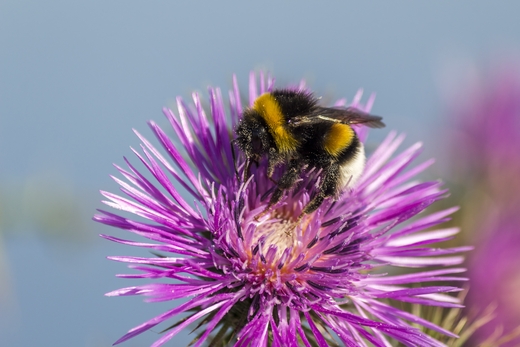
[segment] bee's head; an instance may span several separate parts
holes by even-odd
[[[256,111],[250,109],[245,111],[243,117],[237,126],[236,133],[237,136],[236,141],[237,146],[244,152],[247,158],[257,161],[265,154],[267,154],[273,142],[272,137],[268,130],[267,126],[265,122]]]

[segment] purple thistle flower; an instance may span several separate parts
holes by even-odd
[[[503,64],[499,68],[492,69],[486,73],[481,73],[475,84],[468,84],[460,89],[465,91],[464,96],[457,98],[456,104],[450,106],[453,110],[449,115],[452,122],[451,127],[457,130],[448,142],[453,156],[451,168],[455,168],[452,175],[455,191],[459,191],[459,197],[466,208],[461,217],[461,222],[465,227],[467,241],[471,239],[476,249],[468,260],[469,276],[472,284],[467,297],[468,312],[482,312],[488,307],[495,307],[496,318],[476,331],[471,341],[475,345],[485,344],[490,339],[505,338],[503,343],[493,342],[487,344],[495,346],[518,346],[520,342],[520,300],[517,294],[520,282],[520,218],[519,214],[520,198],[520,157],[518,153],[520,146],[520,72],[517,65]]]
[[[401,302],[448,307],[461,307],[457,299],[447,293],[460,291],[458,287],[434,283],[466,280],[458,276],[464,269],[450,266],[460,264],[464,258],[453,254],[469,249],[465,247],[446,249],[432,248],[430,244],[450,239],[459,231],[455,228],[424,230],[446,221],[455,208],[411,219],[446,194],[439,182],[419,182],[410,180],[432,164],[432,160],[413,167],[409,165],[420,153],[420,143],[394,156],[404,137],[391,133],[368,159],[363,174],[355,188],[345,193],[336,201],[328,199],[314,213],[298,218],[319,184],[312,170],[303,176],[300,183],[266,214],[256,218],[266,207],[274,184],[266,175],[267,162],[260,162],[247,182],[240,182],[245,157],[235,149],[236,161],[231,147],[232,131],[244,109],[235,78],[234,89],[230,93],[230,118],[226,112],[220,90],[209,88],[211,118],[206,115],[199,95],[193,94],[194,106],[189,106],[178,98],[178,116],[166,108],[164,112],[184,148],[180,150],[155,122],[148,123],[170,158],[165,157],[140,134],[143,155],[133,150],[156,182],[152,182],[125,159],[128,169],[116,166],[126,181],[114,178],[127,198],[103,191],[108,206],[142,217],[139,221],[104,211],[94,217],[96,221],[129,231],[154,241],[148,244],[101,235],[107,239],[124,244],[147,248],[164,254],[149,258],[118,256],[109,259],[128,263],[141,273],[119,276],[128,278],[171,279],[169,283],[152,283],[120,289],[106,294],[110,296],[144,295],[152,297],[151,301],[166,301],[184,298],[186,302],[134,328],[115,343],[120,343],[179,315],[188,313],[187,317],[170,327],[152,346],[161,346],[190,324],[197,323],[204,327],[194,340],[193,345],[276,346],[327,346],[339,340],[347,346],[388,346],[398,341],[407,346],[444,346],[440,342],[421,332],[418,325],[452,336],[456,335],[391,304]],[[260,87],[252,72],[249,87],[249,106],[261,94],[273,89],[274,80],[260,75]],[[436,270],[421,270],[408,274],[388,274],[395,268],[423,268],[438,265]],[[350,105],[368,112],[374,99],[362,105],[360,91]],[[179,194],[178,183],[195,199],[195,205],[190,204]],[[366,140],[366,128],[355,128],[361,140]]]

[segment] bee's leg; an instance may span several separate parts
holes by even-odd
[[[340,166],[336,163],[332,163],[328,168],[323,170],[322,180],[316,194],[312,200],[308,203],[302,212],[302,215],[311,213],[318,209],[326,198],[334,196],[336,193],[339,180],[340,172]]]
[[[280,161],[276,152],[276,148],[270,148],[269,150],[267,174],[267,176],[273,183],[278,184],[272,177],[276,166]]]
[[[247,181],[247,180],[251,175],[251,166],[253,162],[257,166],[259,165],[259,161],[255,158],[247,158],[244,170],[243,178],[243,182]]]
[[[291,188],[300,177],[302,165],[301,161],[295,160],[291,160],[288,168],[282,176],[278,182],[277,186],[274,192],[271,196],[269,203],[265,210],[256,217],[257,219],[267,213],[271,207],[280,201],[282,197],[285,190]]]
[[[285,190],[292,188],[300,176],[302,167],[303,167],[302,162],[298,160],[291,160],[288,168],[282,176],[279,181],[276,190],[271,197],[270,201],[269,206],[276,204],[281,198]]]

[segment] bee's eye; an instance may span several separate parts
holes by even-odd
[[[266,131],[264,127],[258,126],[253,129],[252,134],[251,143],[252,149],[254,153],[263,153],[263,143],[265,139],[266,135]]]
[[[252,134],[253,138],[261,138],[265,133],[265,128],[260,126],[253,128]]]
[[[253,136],[251,143],[253,153],[261,153],[262,151],[262,142],[259,136]]]

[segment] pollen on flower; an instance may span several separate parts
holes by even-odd
[[[286,220],[275,219],[259,222],[255,232],[252,244],[259,244],[257,243],[268,245],[276,249],[275,259],[279,259],[285,249],[294,248],[298,246],[298,241],[295,230],[297,226],[295,222],[288,221]]]

